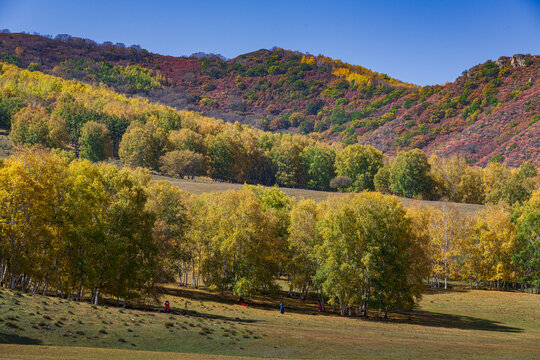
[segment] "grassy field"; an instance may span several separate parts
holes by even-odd
[[[241,189],[244,185],[239,184],[220,182],[215,182],[201,179],[189,180],[175,178],[159,175],[152,175],[155,180],[167,180],[184,191],[199,195],[203,193],[207,193],[231,190],[236,190]],[[329,196],[342,196],[347,193],[342,193],[319,191],[303,189],[287,188],[279,188],[286,194],[291,197],[295,197],[298,199],[312,199],[317,202],[326,200]],[[441,201],[433,201],[417,200],[400,197],[399,198],[405,207],[418,206],[426,206],[440,208],[445,204]],[[484,207],[481,205],[456,203],[452,203],[461,214],[465,215],[471,215]]]
[[[395,358],[429,358],[452,359],[458,358],[497,359],[501,358],[524,359],[540,358],[540,298],[536,295],[519,293],[459,290],[427,290],[418,308],[409,312],[391,314],[389,321],[343,318],[331,313],[318,313],[314,301],[305,302],[284,297],[273,299],[258,297],[249,300],[249,307],[238,306],[236,297],[168,285],[162,289],[172,306],[172,314],[161,313],[157,304],[125,309],[112,306],[93,306],[87,303],[78,303],[51,297],[23,294],[6,290],[0,291],[0,345],[0,359],[50,359],[54,358],[103,359],[109,358],[128,359],[192,359],[213,358],[204,354],[240,357],[341,359],[354,358],[390,359]],[[281,316],[277,310],[280,301],[286,304],[286,312]]]

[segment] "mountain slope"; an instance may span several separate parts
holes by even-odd
[[[141,49],[108,43],[99,45],[92,41],[64,36],[56,39],[24,34],[0,34],[0,56],[6,61],[25,67],[30,67],[65,78],[74,78],[92,83],[105,83],[124,93],[141,95],[171,106],[197,111],[229,121],[240,121],[267,130],[309,133],[315,138],[331,142],[340,141],[348,144],[358,142],[371,144],[389,153],[415,148],[443,156],[463,155],[473,164],[484,165],[495,155],[502,155],[507,163],[516,165],[530,159],[536,166],[540,166],[540,84],[538,80],[540,56],[516,55],[478,65],[467,71],[454,82],[441,85],[422,87],[402,82],[359,66],[354,66],[322,56],[313,56],[280,49],[260,50],[226,61],[216,57],[175,57],[153,54]]]

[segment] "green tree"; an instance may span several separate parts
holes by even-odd
[[[514,221],[516,225],[516,233],[517,249],[513,256],[513,261],[519,266],[520,274],[520,281],[527,283],[539,289],[540,287],[540,190],[535,190],[530,199],[521,206],[516,208],[513,215]]]
[[[203,223],[207,230],[209,238],[207,255],[203,260],[203,269],[204,282],[211,288],[220,290],[231,289],[238,295],[249,295],[264,291],[271,291],[275,289],[274,280],[278,270],[278,264],[274,244],[277,225],[277,219],[269,213],[262,211],[262,206],[252,191],[229,191],[204,197],[204,205],[207,209],[205,217],[196,220]]]
[[[312,200],[303,200],[293,205],[290,213],[290,219],[288,243],[288,256],[287,271],[291,288],[296,288],[300,289],[301,295],[301,299],[305,300],[316,274],[317,266],[317,262],[315,256],[315,251],[316,247],[321,245],[319,233],[317,232],[318,212],[316,203]]]
[[[302,156],[305,146],[306,148],[309,144],[307,140],[297,135],[293,135],[287,134],[282,137],[278,143],[273,146],[270,152],[276,171],[276,181],[278,185],[289,187],[304,187],[307,183],[307,171]]]
[[[422,279],[427,275],[426,271],[427,267],[417,265],[427,263],[425,249],[422,242],[411,229],[411,221],[397,198],[376,193],[362,193],[330,200],[326,206],[318,226],[324,243],[316,250],[317,259],[320,263],[316,276],[317,282],[321,284],[325,293],[333,300],[339,303],[342,315],[354,305],[358,305],[367,317],[369,303],[376,303],[379,308],[379,317],[390,308],[411,306],[419,299],[422,289]]]
[[[176,130],[169,133],[169,139],[174,149],[179,150],[189,150],[195,152],[204,153],[204,144],[202,135],[199,134],[189,129],[179,129],[181,130]]]
[[[167,153],[160,157],[160,171],[168,175],[182,178],[186,176],[193,178],[195,176],[201,175],[204,159],[203,155],[194,152],[189,150],[175,150]]]
[[[208,136],[206,140],[208,175],[214,179],[229,181],[243,182],[246,181],[248,169],[248,159],[247,154],[243,146],[240,134],[236,129],[230,129],[215,135]]]
[[[335,176],[335,153],[333,149],[327,146],[312,146],[305,149],[302,155],[307,170],[308,182],[307,184],[308,188],[318,190],[329,190],[330,186],[330,182]]]
[[[427,196],[430,192],[432,184],[432,179],[430,176],[430,166],[424,152],[418,149],[414,149],[407,152],[399,153],[392,165],[390,174],[391,190],[398,194],[409,197],[420,195]]]
[[[383,165],[383,155],[381,151],[369,145],[364,145],[354,144],[346,147],[338,156],[336,162],[336,173],[340,176],[349,177],[352,181],[350,188],[351,190],[360,191],[365,189],[374,190],[374,176]]]
[[[390,191],[391,186],[390,181],[390,170],[391,170],[390,166],[385,165],[378,170],[374,177],[374,189],[377,191],[384,193],[389,193]]]
[[[104,125],[91,121],[84,124],[81,130],[81,135],[79,139],[79,157],[95,162],[105,160],[112,155],[112,146],[107,127]]]
[[[146,191],[148,195],[148,200],[146,204],[146,210],[151,212],[156,215],[156,221],[153,228],[153,232],[154,240],[158,249],[158,255],[155,263],[156,267],[154,270],[154,280],[161,283],[174,281],[177,274],[182,277],[185,264],[191,260],[191,255],[186,235],[190,224],[189,210],[188,208],[190,201],[189,195],[167,181],[150,181],[146,187]]]
[[[140,166],[156,170],[159,168],[159,157],[164,154],[169,147],[168,140],[165,132],[151,124],[143,125],[139,123],[133,123],[127,130],[122,139],[119,150],[119,155],[122,162],[129,167],[136,167]]]

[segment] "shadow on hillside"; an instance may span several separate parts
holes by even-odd
[[[42,344],[41,340],[29,338],[29,337],[12,334],[8,334],[1,332],[0,333],[0,344],[10,344],[31,345],[38,345]]]
[[[416,325],[437,327],[452,328],[466,330],[477,330],[501,332],[519,333],[523,331],[523,329],[504,325],[501,323],[496,321],[468,316],[455,315],[417,310],[413,310],[408,312],[402,312],[393,317],[391,321],[393,323],[402,323]]]

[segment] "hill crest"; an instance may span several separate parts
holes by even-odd
[[[0,54],[3,60],[27,68],[31,66],[41,71],[66,78],[74,78],[91,83],[104,82],[121,92],[145,96],[151,100],[179,108],[198,112],[232,122],[237,121],[275,132],[299,132],[327,142],[366,143],[390,153],[416,148],[442,156],[464,155],[472,164],[485,165],[494,155],[502,155],[508,164],[516,166],[527,159],[540,166],[540,85],[538,81],[540,57],[528,55],[507,56],[472,67],[454,81],[447,84],[421,87],[403,82],[365,68],[348,64],[321,55],[317,56],[276,48],[270,50],[262,49],[227,60],[217,57],[176,57],[153,54],[139,47],[108,43],[98,44],[90,40],[65,36],[55,39],[25,34],[0,34]],[[130,88],[116,78],[110,81],[111,76],[126,76],[103,74],[102,67],[139,66],[157,79],[146,88]]]

